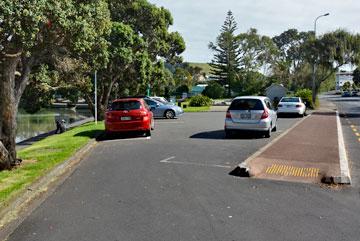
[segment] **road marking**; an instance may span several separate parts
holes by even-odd
[[[342,127],[340,119],[339,113],[337,110],[336,113],[337,124],[338,138],[339,153],[340,165],[340,172],[341,170],[340,182],[344,184],[350,184],[351,182],[351,180],[349,168],[349,163],[347,157],[346,151],[343,134]]]
[[[170,157],[160,161],[161,163],[165,163],[169,161],[170,160],[171,160],[175,158],[175,156],[172,156]]]
[[[318,177],[320,170],[319,168],[305,168],[292,166],[288,165],[283,165],[273,164],[267,168],[266,171],[267,174],[285,176],[305,177],[306,178],[314,178]]]
[[[171,156],[173,157],[170,157],[160,161],[160,163],[174,164],[185,165],[189,165],[205,167],[210,167],[223,168],[230,169],[234,167],[227,165],[207,164],[197,163],[191,162],[172,161],[171,160],[175,159],[175,156]]]
[[[291,127],[279,135],[274,139],[268,143],[268,144],[261,148],[245,160],[242,162],[238,164],[238,167],[245,169],[246,169],[246,172],[250,173],[250,162],[257,157],[262,153],[269,148],[278,141],[284,136],[294,129],[312,115],[311,113],[296,123]]]

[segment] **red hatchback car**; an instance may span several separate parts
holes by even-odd
[[[105,128],[106,134],[109,134],[121,132],[140,131],[145,133],[146,137],[151,135],[151,130],[154,129],[154,123],[153,114],[150,109],[142,98],[125,98],[123,99],[119,99],[112,102],[111,106],[106,113],[105,120]]]

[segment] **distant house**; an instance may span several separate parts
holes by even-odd
[[[336,74],[336,91],[340,91],[345,83],[348,82],[352,85],[353,83],[353,72],[343,71],[341,71]]]
[[[279,101],[282,97],[286,96],[286,94],[288,90],[281,84],[273,84],[267,88],[266,89],[266,96],[272,100],[273,101],[275,100]]]

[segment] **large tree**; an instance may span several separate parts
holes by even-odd
[[[228,11],[226,19],[221,29],[220,34],[217,38],[215,43],[211,42],[209,43],[209,47],[214,53],[213,59],[210,64],[211,68],[211,73],[218,83],[222,85],[227,85],[227,94],[229,98],[231,96],[232,86],[236,78],[236,73],[238,72],[240,63],[239,60],[239,43],[238,38],[235,33],[237,29],[237,24],[233,15],[231,11]]]
[[[108,0],[112,23],[111,33],[106,39],[109,45],[108,52],[108,61],[106,65],[98,69],[99,86],[98,91],[98,119],[102,120],[109,101],[114,90],[120,92],[113,95],[117,96],[123,94],[144,94],[149,84],[153,90],[161,91],[161,85],[167,86],[172,80],[164,65],[164,61],[175,63],[181,61],[180,55],[185,49],[185,44],[183,39],[178,32],[173,32],[169,31],[169,27],[174,23],[170,12],[166,9],[152,4],[145,0]],[[92,88],[88,83],[84,89],[85,99],[93,111]]]
[[[313,36],[313,32],[300,32],[295,29],[289,29],[278,35],[272,38],[277,47],[278,47],[279,53],[274,60],[271,67],[273,72],[273,76],[290,89],[295,90],[299,87],[305,87],[310,77],[310,73],[311,69],[302,49],[303,44],[310,40]]]
[[[18,0],[2,0],[0,3],[0,94],[1,98],[0,107],[0,169],[10,168],[12,164],[16,162],[15,137],[16,135],[16,116],[19,103],[22,95],[27,85],[33,67],[45,62],[50,61],[53,56],[69,52],[74,53],[80,53],[85,52],[97,44],[98,36],[107,31],[110,22],[107,2],[103,0],[82,1],[78,0],[64,0],[60,1],[52,0],[30,0],[26,1]]]
[[[313,39],[305,43],[302,47],[303,52],[306,56],[307,61],[312,64],[316,64],[315,87],[313,91],[313,101],[315,101],[319,89],[322,82],[326,80],[339,70],[340,67],[350,64],[356,65],[360,65],[360,35],[358,34],[354,35],[344,30],[339,30],[325,34],[317,39]]]

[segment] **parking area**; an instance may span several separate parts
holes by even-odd
[[[8,241],[63,240],[104,240],[104,233],[107,240],[181,240],[228,240],[343,240],[345,232],[349,240],[356,240],[359,234],[358,224],[360,208],[357,191],[349,189],[337,192],[314,185],[234,177],[228,173],[238,164],[299,121],[300,118],[279,118],[278,129],[269,139],[254,135],[239,136],[225,140],[223,128],[225,112],[209,112],[207,113],[187,113],[179,119],[169,120],[156,120],[156,128],[151,138],[137,137],[103,140],[97,146],[70,177],[38,208],[20,225],[10,237]]]
[[[168,164],[181,165],[181,163],[186,163],[186,165],[203,166],[211,166],[225,167],[229,169],[233,168],[257,150],[268,143],[301,119],[297,117],[289,117],[279,119],[278,126],[278,130],[274,132],[271,138],[265,138],[260,134],[248,132],[239,134],[230,139],[225,137],[224,128],[224,124],[225,112],[206,112],[202,113],[188,113],[177,119],[156,119],[155,124],[155,129],[152,133],[151,138],[144,138],[135,136],[115,138],[111,138],[112,145],[116,145],[118,141],[123,143],[125,141],[130,143],[134,142],[139,143],[139,139],[148,141],[142,148],[154,150],[157,151],[149,151],[147,155],[155,155],[159,161],[164,164]],[[105,140],[105,144],[110,142]]]

